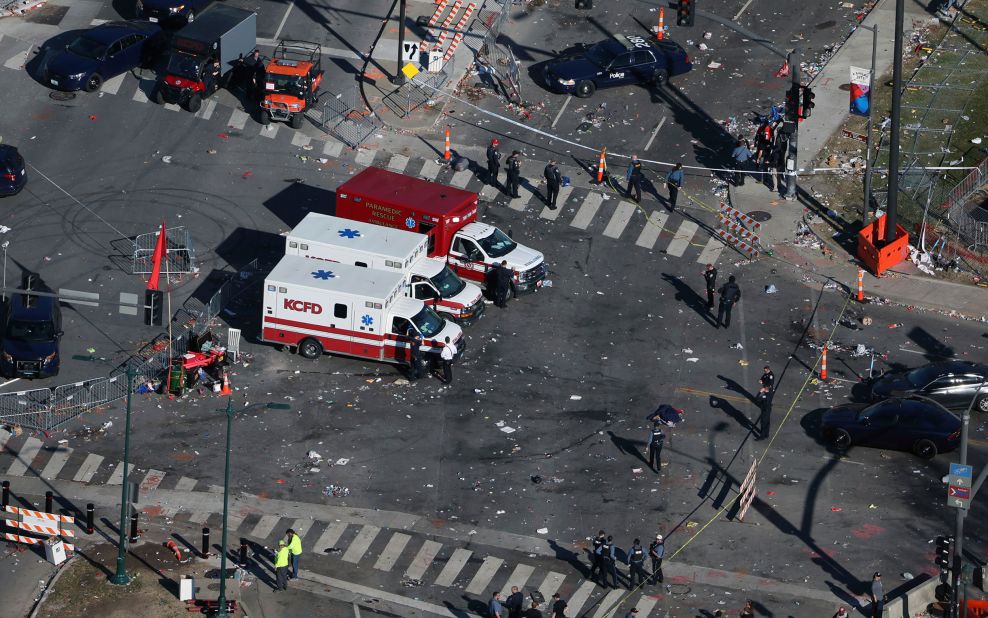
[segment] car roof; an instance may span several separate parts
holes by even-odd
[[[988,365],[979,364],[968,360],[950,360],[932,363],[923,367],[917,367],[921,369],[928,367],[936,369],[941,375],[950,374],[958,375],[971,374],[980,374],[988,372]]]
[[[26,320],[51,320],[53,313],[53,307],[57,301],[56,297],[44,296],[32,295],[30,307],[26,303],[27,294],[20,293],[13,296],[10,303],[10,317],[15,319]]]
[[[87,31],[83,35],[84,37],[106,44],[112,43],[125,36],[136,33],[147,34],[153,33],[156,27],[149,22],[142,22],[138,21],[132,22],[118,21],[104,23]]]
[[[10,145],[0,144],[0,161],[15,161],[19,153],[16,147]]]

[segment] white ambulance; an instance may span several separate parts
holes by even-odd
[[[408,285],[407,294],[424,302],[442,315],[462,325],[470,325],[483,314],[485,305],[481,290],[476,284],[464,281],[449,267],[444,258],[428,258],[428,237],[422,234],[310,212],[286,237],[286,255],[294,255],[402,273]]]
[[[402,273],[394,273],[294,256],[285,256],[266,278],[263,292],[261,341],[293,347],[305,358],[316,359],[324,353],[339,354],[392,363],[408,363],[411,327],[423,337],[422,353],[438,355],[447,336],[457,346],[457,356],[462,355],[466,344],[461,327],[441,317],[421,301],[405,297],[406,282]]]

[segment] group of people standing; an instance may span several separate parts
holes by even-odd
[[[299,562],[302,551],[301,539],[293,529],[287,529],[285,538],[279,540],[278,549],[275,555],[274,566],[276,578],[274,592],[287,590],[287,583],[289,579],[298,579]]]
[[[745,173],[760,172],[766,185],[773,190],[775,186],[775,176],[784,170],[784,164],[788,147],[788,135],[782,130],[783,120],[774,108],[773,113],[768,117],[762,119],[755,133],[753,143],[739,134],[731,154],[733,172],[731,182],[737,186],[744,186]]]
[[[717,328],[723,327],[728,328],[730,324],[733,308],[741,299],[741,290],[734,275],[730,275],[727,282],[718,289],[716,285],[718,271],[713,265],[708,263],[702,274],[704,279],[707,299],[707,309],[712,313],[714,305],[714,295],[719,295],[718,309],[715,326]]]
[[[625,561],[628,567],[628,590],[649,584],[664,583],[662,564],[665,553],[665,542],[662,534],[657,534],[646,550],[639,539],[635,538],[631,546],[625,553]],[[618,554],[612,536],[606,534],[604,530],[600,530],[592,540],[591,555],[591,568],[588,576],[604,588],[608,588],[607,579],[610,574],[612,588],[619,588],[617,564]],[[646,559],[650,561],[650,570],[645,569]]]

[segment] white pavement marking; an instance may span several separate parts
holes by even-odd
[[[194,479],[187,477],[182,476],[176,484],[174,488],[175,491],[192,491],[198,481]]]
[[[546,576],[542,584],[538,589],[542,594],[544,598],[548,599],[552,597],[552,595],[558,591],[565,579],[566,575],[556,572],[550,572]]]
[[[657,603],[657,597],[646,594],[642,595],[642,596],[634,607],[639,610],[636,618],[647,618],[649,614]]]
[[[503,559],[489,556],[484,559],[484,560],[477,572],[465,590],[469,594],[479,595],[485,591],[498,570],[504,562]]]
[[[618,205],[603,232],[604,236],[615,239],[619,238],[638,207],[634,204],[626,201],[621,201]]]
[[[436,586],[450,587],[456,579],[462,569],[472,554],[472,551],[460,548],[456,548],[453,553],[434,582]]]
[[[580,611],[595,588],[595,583],[592,581],[584,581],[578,589],[571,596],[568,602],[567,609],[574,617],[580,615]]]
[[[33,460],[39,453],[43,445],[42,441],[32,437],[29,437],[19,451],[14,462],[11,465],[7,473],[8,476],[23,476],[28,470]]]
[[[552,221],[556,220],[563,209],[573,189],[572,185],[564,187],[561,187],[557,199],[557,209],[551,209],[547,206],[544,207],[540,214],[541,218]]]
[[[352,603],[352,607],[354,611],[354,618],[361,618],[361,615],[359,607],[356,601],[355,601],[353,602]]]
[[[206,523],[211,513],[207,511],[197,511],[191,513],[187,521],[198,524],[202,524]]]
[[[710,263],[711,264],[715,264],[718,257],[723,250],[725,245],[718,236],[712,236],[706,244],[696,262],[702,264]]]
[[[29,54],[30,49],[16,53],[16,55],[10,58],[4,63],[4,67],[10,69],[19,70],[23,68]]]
[[[1,452],[6,443],[12,435],[12,433],[1,427],[0,428],[0,450]]]
[[[265,137],[270,139],[274,139],[277,135],[280,129],[281,123],[275,123],[273,122],[267,125],[262,125],[260,130],[260,134]]]
[[[296,147],[303,148],[309,144],[312,138],[308,136],[301,132],[296,130],[292,137],[291,144]]]
[[[67,462],[74,449],[67,447],[58,447],[44,468],[41,474],[41,478],[50,480],[56,478],[58,474]]]
[[[509,208],[516,211],[521,212],[525,211],[529,203],[535,196],[538,190],[538,180],[525,179],[525,182],[520,183],[520,189],[519,194],[523,197],[511,199],[508,203]]]
[[[109,485],[119,485],[123,482],[124,468],[124,462],[118,462],[106,484]],[[132,466],[128,466],[130,469],[132,472]]]
[[[635,244],[640,247],[646,248],[650,250],[654,247],[656,241],[661,233],[668,218],[668,213],[657,211],[651,212],[651,214]]]
[[[4,382],[0,384],[0,388],[4,387],[8,385],[16,382],[20,380],[20,378],[15,378]]]
[[[653,131],[651,135],[644,148],[645,152],[649,149],[658,133],[666,122],[667,118],[663,117],[657,125]]]
[[[137,306],[138,298],[137,294],[126,292],[119,292],[119,302],[121,303],[118,308],[118,313],[126,315],[138,315],[138,308]]]
[[[390,604],[404,606],[417,611],[414,615],[437,615],[443,618],[461,618],[464,614],[460,609],[454,609],[403,596],[368,586],[361,585],[343,580],[318,574],[311,571],[307,571],[299,576],[303,582],[308,581],[319,584],[311,587],[309,591],[317,594],[326,595],[325,588],[345,590],[363,598],[372,599],[380,599]]]
[[[357,563],[364,555],[380,531],[380,527],[369,525],[364,525],[349,546],[341,559],[351,563]]]
[[[209,120],[211,117],[217,105],[216,101],[212,99],[207,99],[203,104],[199,111],[195,115],[195,117],[204,120]]]
[[[394,533],[376,562],[373,568],[383,571],[391,571],[411,537],[408,535],[400,533]]]
[[[302,540],[311,528],[313,521],[310,519],[305,519],[301,518],[296,520],[292,523],[291,527]]]
[[[165,103],[163,106],[166,110],[176,112],[180,112],[183,110],[182,109],[179,105],[171,103]]]
[[[165,477],[166,473],[160,470],[150,469],[143,478],[138,489],[138,494],[135,500],[146,501],[151,494],[158,488]]]
[[[732,19],[732,21],[737,21],[749,6],[753,0],[747,0],[744,4],[740,9],[736,15]]]
[[[83,462],[73,478],[74,482],[88,483],[93,477],[104,460],[104,457],[96,454],[89,454]]]
[[[227,123],[227,126],[239,130],[243,130],[247,121],[251,117],[245,112],[238,109],[234,109]]]
[[[666,253],[673,256],[678,257],[682,256],[689,245],[692,238],[699,228],[698,224],[692,221],[684,219],[681,224],[674,237],[666,249]]]
[[[409,157],[401,154],[393,154],[387,165],[387,169],[400,173],[404,171],[409,162]]]
[[[494,186],[486,183],[480,192],[479,196],[482,201],[494,201],[500,193],[500,190]]]
[[[502,590],[501,595],[506,598],[511,592],[511,587],[516,586],[522,590],[534,571],[534,567],[523,564],[518,564],[512,572],[505,584]]]
[[[90,23],[91,26],[96,26],[101,25],[105,23],[109,20],[101,19],[92,19]]]
[[[279,521],[280,517],[273,515],[263,515],[250,533],[250,536],[260,539],[266,539],[272,532]]]
[[[467,169],[455,173],[450,181],[450,185],[454,187],[463,189],[467,186],[474,173]]]
[[[600,603],[596,611],[593,616],[593,618],[603,618],[610,615],[612,609],[619,603],[626,593],[622,588],[618,588],[609,592]]]
[[[229,513],[227,517],[227,527],[229,531],[235,531],[239,529],[244,520],[246,516],[238,515]],[[221,521],[219,525],[222,526],[222,512],[220,515]]]
[[[585,197],[579,210],[570,224],[571,226],[586,230],[603,201],[603,194],[592,192]]]
[[[422,168],[418,175],[428,180],[435,180],[441,168],[440,164],[431,159],[426,159]]]
[[[442,547],[441,543],[435,542],[430,540],[426,540],[412,561],[405,573],[406,578],[421,580],[423,576]]]
[[[144,91],[141,87],[143,80],[138,80],[138,86],[135,92],[132,97],[132,100],[141,103],[148,103],[149,101],[148,97]]]
[[[373,162],[377,151],[365,149],[360,149],[357,154],[355,158],[355,163],[359,165],[366,166],[370,166]]]
[[[325,553],[326,550],[333,548],[346,529],[348,524],[341,522],[335,522],[330,524],[313,546],[312,553]]]
[[[294,0],[288,7],[285,12],[273,38],[276,40],[280,40],[280,34],[295,4]]]
[[[127,74],[125,73],[108,80],[103,83],[99,91],[109,94],[116,95],[118,92]]]
[[[343,143],[331,140],[327,140],[323,148],[323,154],[329,157],[336,158],[340,156],[343,148]]]
[[[550,127],[554,129],[559,119],[567,107],[573,97],[571,95],[566,98],[563,104],[550,126]]]

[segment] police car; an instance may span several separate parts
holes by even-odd
[[[577,54],[548,62],[544,68],[544,82],[549,89],[556,92],[575,94],[580,97],[590,97],[597,89],[630,84],[653,83],[661,86],[669,77],[689,72],[692,67],[689,56],[679,44],[667,40],[651,42],[643,37],[635,35],[618,36],[581,49]]]

